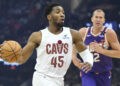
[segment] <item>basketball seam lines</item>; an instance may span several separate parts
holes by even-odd
[[[9,52],[13,52],[5,49],[1,49],[6,51]]]
[[[14,50],[9,43],[7,43],[10,47],[13,52],[13,53],[15,56],[17,62],[17,58],[15,53]],[[13,59],[12,57],[10,61]],[[15,45],[16,47],[16,42]]]
[[[10,55],[4,56],[2,57],[7,57],[13,54],[8,54]],[[19,50],[14,53],[16,53],[20,50],[19,48]],[[18,54],[17,53],[17,55],[18,55]]]
[[[9,51],[5,49],[1,49],[8,52],[12,52],[13,51]],[[16,52],[20,50],[21,48],[16,51]]]
[[[13,52],[6,49],[1,49],[6,51],[9,52]],[[16,49],[16,45],[15,48],[13,49]]]

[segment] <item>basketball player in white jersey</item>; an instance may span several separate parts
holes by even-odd
[[[73,30],[63,26],[65,18],[64,9],[58,4],[52,4],[46,8],[45,15],[47,19],[49,22],[49,26],[44,29],[37,32],[31,33],[33,34],[29,37],[28,42],[24,48],[23,49],[22,57],[16,61],[20,64],[22,64],[26,62],[30,57],[35,47],[37,51],[37,56],[35,68],[36,71],[34,72],[33,79],[33,86],[64,86],[64,76],[66,73],[68,68],[69,68],[72,58],[72,44],[74,43],[77,48],[77,50],[85,62],[86,63],[81,63],[80,64],[79,59],[73,58],[75,65],[79,68],[85,69],[83,70],[86,72],[88,72],[91,68],[93,64],[93,58],[89,51],[83,43],[83,41],[78,31]]]

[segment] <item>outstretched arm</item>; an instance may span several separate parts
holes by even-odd
[[[24,63],[29,59],[33,52],[34,48],[36,48],[39,44],[41,40],[41,32],[34,32],[34,34],[33,32],[29,38],[27,43],[23,49],[22,53],[22,57],[17,60],[17,63],[22,64]]]

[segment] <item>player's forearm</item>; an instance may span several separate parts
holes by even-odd
[[[73,57],[73,59],[72,60],[74,65],[79,68],[80,67],[80,63],[81,63],[80,59],[76,58],[78,57]]]
[[[75,45],[73,43],[73,45],[72,58],[73,64],[77,67],[79,67],[79,63],[81,62],[77,57],[77,51]]]
[[[17,61],[17,63],[22,64],[26,62],[30,57],[32,55],[33,49],[31,49],[26,46],[26,47],[23,48],[21,59],[20,57]]]
[[[103,49],[103,51],[102,49],[100,53],[104,55],[108,56],[112,58],[120,58],[120,50],[109,50]]]

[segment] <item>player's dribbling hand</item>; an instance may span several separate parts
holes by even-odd
[[[1,48],[3,45],[3,43],[7,42],[5,41],[1,44],[0,45],[0,57],[2,60],[1,53],[2,48]]]
[[[0,44],[0,59],[1,57],[1,52],[2,48],[1,50],[2,44]]]
[[[81,71],[84,64],[83,62],[79,62],[79,64],[77,64],[77,66]]]
[[[82,70],[86,73],[90,71],[92,67],[92,65],[90,63],[86,62],[82,64]]]
[[[1,57],[1,44],[0,46],[0,59]]]

